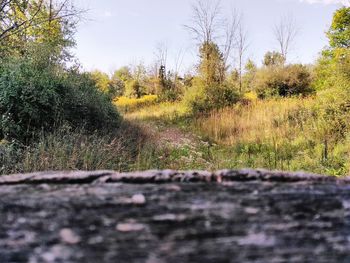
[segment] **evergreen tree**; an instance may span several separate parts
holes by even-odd
[[[200,51],[200,59],[199,72],[200,76],[205,83],[205,84],[209,86],[214,85],[218,85],[222,84],[225,79],[226,69],[224,59],[224,57],[217,44],[213,42],[206,42],[201,46]]]

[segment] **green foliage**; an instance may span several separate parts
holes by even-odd
[[[318,61],[315,68],[315,79],[313,84],[317,90],[336,89],[339,93],[341,89],[349,92],[350,74],[350,50],[349,52],[350,44],[350,7],[344,7],[337,10],[334,14],[332,24],[327,34],[329,41],[330,48],[326,49],[322,52],[322,55]]]
[[[107,95],[112,99],[122,95],[125,91],[125,84],[122,80],[117,77],[117,74],[113,74],[112,78],[111,78],[105,73],[98,70],[93,70],[95,71],[90,72],[90,78],[95,82],[95,86],[102,92]]]
[[[233,85],[235,85],[239,84],[240,74],[238,70],[237,69],[233,69],[231,73],[229,75],[227,79],[227,81]]]
[[[330,46],[333,48],[350,48],[350,7],[345,7],[338,9],[334,14],[332,23],[327,35],[328,37],[330,42]]]
[[[97,88],[101,91],[105,93],[108,93],[109,91],[110,80],[108,75],[107,74],[97,70],[95,70],[90,73],[91,74],[91,78],[95,81],[96,85]]]
[[[337,74],[335,74],[337,66],[333,58],[333,52],[329,50],[325,50],[322,52],[322,56],[318,59],[313,71],[315,76],[312,84],[314,88],[318,91],[324,90],[325,89],[334,87],[335,84],[336,86],[337,80]]]
[[[158,90],[159,96],[158,96],[160,101],[166,101],[173,102],[179,99],[183,92],[183,84],[176,73],[168,72],[166,73],[164,67],[161,67],[159,73],[158,79],[157,80]]]
[[[334,61],[336,62],[336,72],[341,80],[342,81],[346,81],[348,84],[350,81],[350,49],[340,48],[333,50]]]
[[[179,99],[180,94],[179,90],[178,90],[174,88],[176,87],[172,86],[168,89],[163,91],[159,97],[160,102],[161,101],[164,101],[173,102]]]
[[[209,86],[205,85],[201,79],[195,79],[193,85],[185,92],[184,101],[187,106],[193,114],[207,113],[214,109],[218,109],[229,106],[233,105],[239,101],[240,97],[236,89],[227,83],[219,85],[220,84]]]
[[[128,67],[123,67],[117,70],[113,73],[113,78],[119,79],[125,83],[125,82],[130,80],[132,79],[132,75],[130,71],[130,68]]]
[[[144,87],[142,87],[139,81],[135,80],[130,80],[126,82],[125,91],[124,95],[127,97],[132,98],[140,98],[144,95],[145,95]]]
[[[14,60],[2,66],[0,77],[0,116],[1,120],[0,133],[2,138],[28,139],[36,132],[42,129],[49,130],[53,129],[62,117],[61,105],[62,101],[59,95],[60,88],[60,78],[54,72],[53,68],[47,68],[44,72],[39,66],[39,68],[30,61],[26,60]]]
[[[87,73],[80,73],[74,70],[64,74],[64,77],[62,87],[65,91],[64,93],[60,93],[63,103],[62,107],[64,112],[63,122],[68,122],[71,127],[83,127],[87,130],[92,131],[99,131],[103,133],[107,132],[119,126],[121,121],[121,118],[111,100],[108,94],[103,93],[97,89],[95,83]]]
[[[159,85],[161,88],[161,90],[165,90],[169,88],[168,78],[167,76],[166,67],[163,65],[161,65],[159,69],[158,78]]]
[[[343,89],[349,91],[350,75],[350,53],[349,49],[339,49],[328,50],[324,50],[322,57],[318,61],[315,67],[315,76],[313,84],[317,90],[334,89],[332,88]]]
[[[290,65],[283,67],[268,67],[260,69],[257,73],[254,85],[259,97],[264,98],[274,96],[282,96],[284,97],[298,95],[308,95],[314,92],[313,88],[311,87],[312,79],[311,75],[309,71],[305,66],[301,65]]]
[[[199,72],[200,76],[203,80],[207,86],[221,84],[224,80],[226,71],[223,54],[221,52],[217,44],[211,42],[209,43],[205,43],[201,46],[200,51],[200,59]]]
[[[0,69],[0,138],[4,138],[9,140],[13,138],[22,141],[27,141],[35,136],[39,131],[52,131],[63,123],[68,122],[72,127],[85,126],[89,129],[93,130],[103,128],[107,129],[118,124],[120,119],[118,114],[107,96],[100,92],[95,87],[95,83],[87,75],[76,72],[66,72],[61,66],[50,63],[49,59],[37,58],[33,55],[28,57],[10,59],[7,63],[2,63]],[[41,46],[42,50],[46,47]]]
[[[336,175],[348,174],[350,167],[349,132],[350,124],[350,7],[343,7],[335,12],[332,24],[327,34],[330,44],[313,68],[300,65],[285,65],[285,58],[279,52],[266,52],[261,69],[249,60],[245,68],[243,77],[236,69],[229,75],[224,55],[217,44],[209,40],[200,46],[197,76],[187,75],[182,78],[176,73],[167,71],[165,67],[155,68],[151,74],[143,64],[120,68],[111,77],[100,71],[85,73],[67,66],[66,62],[70,62],[69,48],[75,43],[72,38],[75,28],[75,22],[65,18],[50,19],[51,12],[47,5],[38,6],[39,1],[30,0],[31,6],[15,0],[10,9],[0,15],[0,168],[0,173],[29,172],[36,170],[69,169],[111,169],[123,171],[135,169],[170,168],[174,169],[260,167],[272,169],[305,170]],[[131,120],[151,121],[162,125],[150,133],[156,138],[161,129],[168,130],[170,124],[203,134],[211,143],[191,143],[192,137],[188,136],[183,145],[177,141],[162,148],[149,138],[151,143],[144,144],[144,135],[139,132],[142,128],[125,126],[112,102],[112,98],[117,106],[125,109],[124,114]],[[35,14],[35,21],[24,31],[18,31],[5,39],[1,35],[5,28],[4,13],[10,24],[30,21]],[[302,97],[312,94],[317,90],[316,96]],[[244,92],[238,94],[238,85]],[[183,96],[183,101],[174,102]],[[265,100],[256,99],[257,95]],[[214,140],[218,145],[213,146]]]
[[[255,64],[252,60],[248,60],[245,66],[245,73],[242,78],[243,86],[243,90],[246,92],[251,92],[253,89],[253,84],[256,77],[257,70],[258,70],[256,65]]]
[[[57,60],[59,58],[63,60],[70,56],[68,49],[74,45],[73,35],[75,31],[77,20],[77,14],[78,12],[70,1],[61,2],[60,4],[54,1],[50,5],[48,1],[39,1],[35,0],[23,1],[12,0],[3,2],[1,6],[0,25],[0,56],[20,56],[28,52],[27,47],[33,44],[45,44],[51,46],[51,57]]]
[[[280,53],[275,51],[271,52],[270,51],[265,54],[263,62],[263,65],[267,67],[279,66],[283,66],[285,62],[285,60],[284,56]]]
[[[190,87],[188,87],[184,95],[184,102],[193,114],[206,113],[214,109],[217,109],[235,104],[239,101],[239,96],[234,86],[234,79],[235,74],[231,75],[231,81],[226,81],[226,72],[227,70],[225,64],[224,57],[217,44],[213,42],[204,42],[200,48],[200,63],[198,68],[199,76],[193,79]]]
[[[114,98],[119,97],[123,95],[125,91],[125,82],[121,79],[119,78],[117,74],[113,74],[110,80],[109,85],[109,94],[111,98]]]

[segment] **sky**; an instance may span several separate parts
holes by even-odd
[[[184,25],[189,24],[192,11],[192,0],[75,0],[77,5],[82,8],[88,10],[83,21],[79,25],[76,37],[77,45],[74,52],[85,70],[99,69],[107,73],[111,73],[122,66],[142,62],[150,65],[155,59],[156,46],[160,43],[166,43],[168,50],[168,63],[171,68],[177,56],[181,51],[184,57],[180,70],[184,72],[191,69],[198,59],[196,46],[189,32],[185,30]],[[347,4],[349,0],[222,0],[222,8],[223,12],[234,9],[243,14],[244,24],[248,34],[249,47],[244,58],[250,58],[259,65],[267,51],[279,49],[274,37],[273,30],[274,25],[280,21],[281,17],[294,16],[299,32],[288,58],[289,62],[306,64],[315,62],[319,53],[327,44],[325,33],[331,24],[333,12],[343,4]],[[234,56],[230,61],[234,65]]]

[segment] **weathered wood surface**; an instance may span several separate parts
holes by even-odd
[[[350,262],[350,181],[346,178],[339,180],[335,178],[315,175],[272,172],[261,170],[240,170],[242,171],[196,172],[152,171],[143,173],[120,174],[109,171],[91,172],[65,172],[4,176],[0,178],[0,262],[39,262],[114,262],[267,262]]]

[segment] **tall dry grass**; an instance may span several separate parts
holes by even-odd
[[[204,116],[194,120],[195,126],[198,130],[219,143],[227,145],[231,145],[244,142],[248,143],[253,142],[259,142],[267,140],[276,140],[279,138],[294,138],[301,133],[305,133],[305,122],[311,114],[310,110],[315,101],[313,98],[299,99],[301,98],[285,98],[283,99],[261,100],[254,101],[246,105],[241,105],[212,112],[208,116]]]
[[[156,103],[158,99],[158,95],[145,95],[144,97],[138,98],[119,97],[115,99],[113,103],[114,103],[121,112],[131,112],[147,106],[152,105]]]
[[[350,161],[350,140],[343,119],[344,113],[336,114],[328,112],[324,114],[323,110],[318,108],[319,99],[311,98],[282,98],[252,102],[247,105],[240,105],[213,112],[208,115],[193,120],[193,128],[204,137],[214,141],[219,145],[214,148],[215,161],[217,169],[228,168],[247,167],[290,170],[305,170],[311,172],[335,175],[345,175],[349,173]]]
[[[129,112],[124,115],[125,118],[132,121],[154,121],[169,122],[173,122],[180,118],[187,116],[188,110],[186,106],[181,102],[163,102],[158,104],[146,106],[147,107],[142,107],[132,112]]]
[[[128,171],[133,170],[136,164],[140,150],[143,146],[146,139],[140,127],[124,122],[119,128],[107,134],[93,133],[88,133],[84,130],[73,130],[68,127],[62,127],[52,133],[44,133],[35,141],[28,145],[22,145],[15,142],[0,142],[0,174],[27,173],[37,171],[68,170],[105,170]]]

